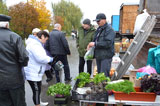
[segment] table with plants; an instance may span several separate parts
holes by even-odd
[[[134,87],[132,82],[128,80],[121,80],[111,81],[110,78],[105,76],[104,73],[100,73],[96,74],[93,78],[91,78],[89,73],[82,72],[74,79],[76,80],[75,84],[72,89],[70,84],[68,84],[58,83],[50,86],[47,91],[48,95],[54,96],[54,103],[57,104],[66,104],[69,98],[75,101],[79,100],[78,101],[80,106],[85,102],[86,103],[94,103],[113,104],[118,104],[123,106],[124,104],[129,105],[145,105],[160,106],[160,75],[157,74],[147,75],[141,78],[141,87]]]
[[[95,77],[91,79],[89,74],[87,73],[80,73],[79,76],[76,77],[77,82],[74,87],[72,91],[72,95],[73,99],[81,101],[80,102],[80,106],[82,102],[94,103],[113,104],[118,104],[125,105],[123,104],[130,105],[147,105],[160,106],[160,75],[156,74],[149,75],[145,75],[142,79],[141,77],[141,87],[134,87],[132,82],[128,80],[124,80],[110,81],[111,80],[107,77],[105,77],[104,73],[100,73],[95,76]],[[82,91],[82,93],[80,89],[81,87]],[[85,90],[82,88],[86,88],[86,90]]]

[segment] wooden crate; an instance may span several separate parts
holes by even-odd
[[[120,14],[120,31],[119,29],[120,33],[120,34],[125,35],[130,35],[131,34],[132,35],[133,34],[134,26],[136,18],[136,17],[138,14],[138,12],[137,11],[139,6],[137,5],[139,4],[132,4],[134,5],[130,4],[123,4],[121,5]]]

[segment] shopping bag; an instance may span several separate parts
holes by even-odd
[[[152,67],[149,65],[148,66],[144,66],[144,67],[138,69],[138,72],[144,72],[148,74],[154,73],[157,74],[156,70]]]
[[[61,61],[57,61],[59,62],[56,62],[54,66],[55,68],[55,70],[61,71],[62,70],[64,66],[62,62]]]
[[[136,18],[136,19],[134,27],[133,35],[136,35],[141,28],[147,19],[149,15],[150,16],[145,8],[143,11],[145,13],[139,14]]]
[[[94,46],[90,48],[86,53],[84,57],[85,60],[93,60],[94,58],[94,51],[95,47]]]

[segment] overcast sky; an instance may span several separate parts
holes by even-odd
[[[82,12],[83,12],[83,19],[88,18],[92,20],[94,20],[97,14],[100,13],[105,13],[108,21],[112,20],[111,19],[111,16],[114,15],[119,15],[119,10],[122,3],[134,3],[139,4],[139,1],[141,0],[67,0],[65,1],[70,1],[74,3],[76,5],[80,7]],[[10,6],[18,3],[22,1],[25,2],[28,0],[6,0],[7,7],[8,6]],[[51,2],[56,3],[62,1],[60,0],[44,0],[48,3],[46,4],[47,8],[51,11],[52,10],[51,6]]]

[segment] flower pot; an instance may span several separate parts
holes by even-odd
[[[67,104],[67,103],[69,96],[60,97],[56,97],[56,95],[54,99],[54,104]]]

